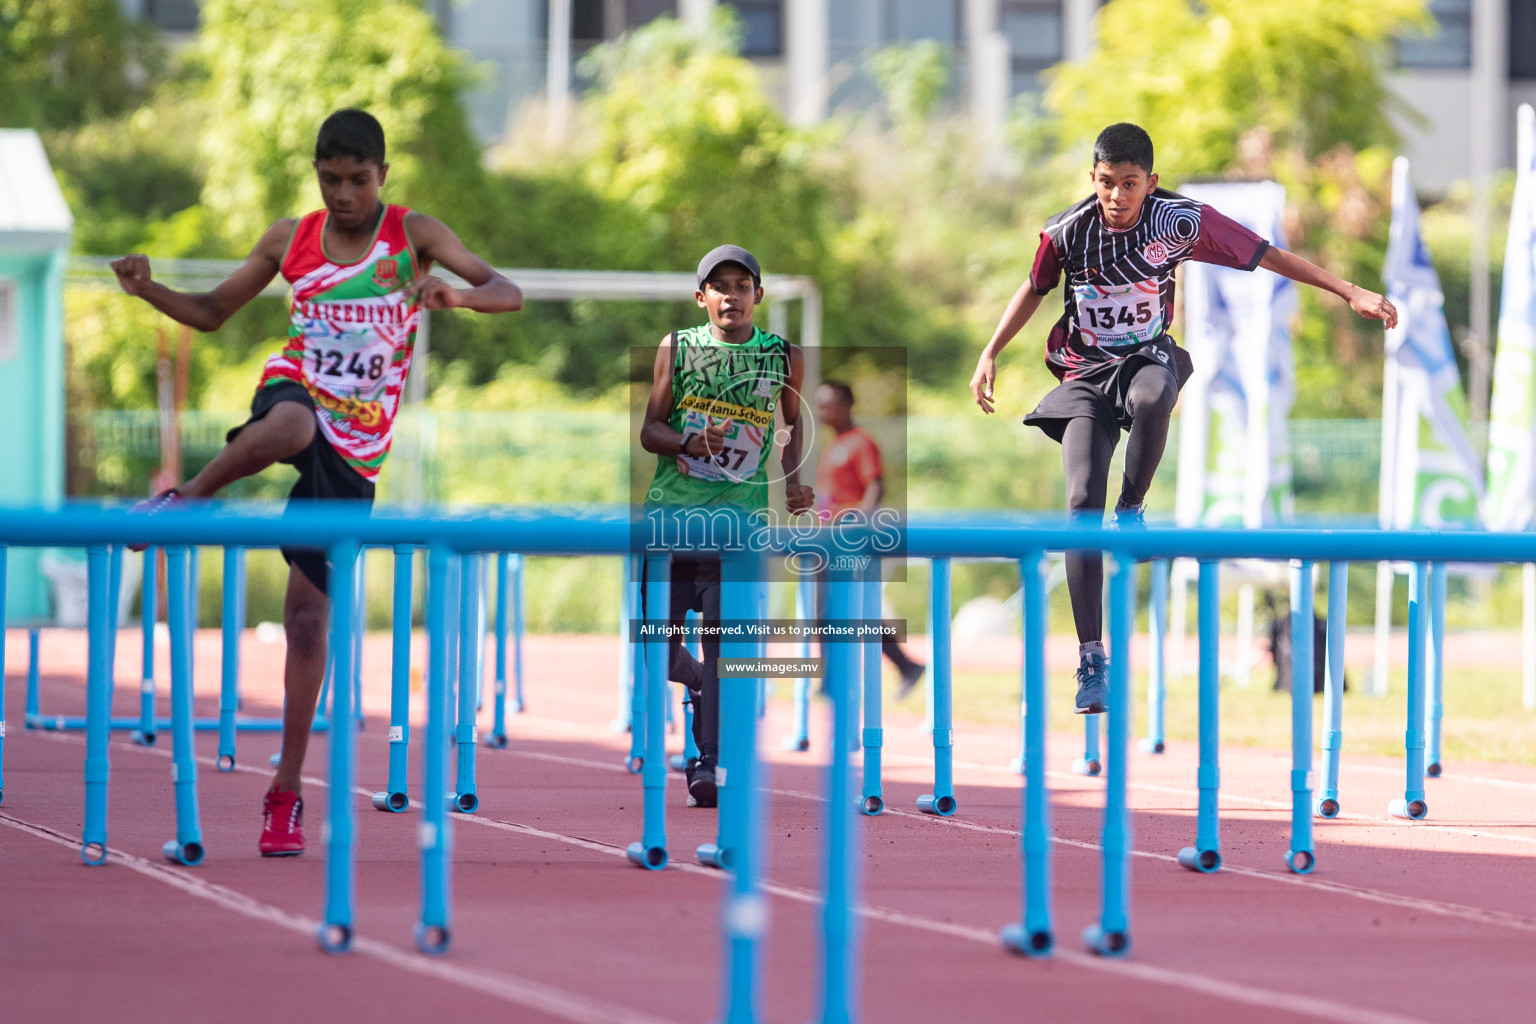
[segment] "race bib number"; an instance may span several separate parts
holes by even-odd
[[[1105,347],[1137,344],[1155,339],[1164,332],[1161,296],[1156,282],[1144,281],[1126,285],[1077,285],[1074,290],[1078,314],[1078,327],[1085,344]]]
[[[305,357],[306,374],[326,392],[338,395],[353,395],[373,392],[379,389],[390,366],[394,345],[387,339],[380,338],[375,331],[326,330],[309,333],[306,338]]]
[[[733,420],[723,448],[709,459],[677,455],[678,469],[684,476],[703,480],[739,483],[751,480],[756,474],[761,463],[765,433],[762,428],[739,420]],[[709,419],[705,412],[698,409],[686,409],[682,428],[684,434],[703,433]],[[718,425],[720,418],[716,416],[712,421]]]

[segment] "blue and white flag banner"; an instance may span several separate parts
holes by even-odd
[[[1506,248],[1489,421],[1488,486],[1483,518],[1491,530],[1524,530],[1531,526],[1536,507],[1536,360],[1536,113],[1530,105],[1521,105],[1518,114],[1517,176]]]
[[[1484,492],[1478,457],[1466,428],[1465,403],[1446,318],[1440,281],[1420,235],[1420,213],[1406,158],[1399,156],[1393,164],[1393,213],[1383,278],[1389,297],[1400,313],[1397,328],[1387,331],[1379,517],[1383,528],[1475,528]]]
[[[1184,343],[1196,367],[1182,394],[1175,517],[1181,525],[1258,526],[1288,519],[1292,511],[1291,466],[1288,419],[1296,388],[1290,324],[1298,302],[1295,283],[1268,270],[1244,271],[1191,262],[1184,265]],[[1210,205],[1279,246],[1286,244],[1283,228],[1285,193],[1280,183],[1262,182],[1193,184],[1181,190],[1184,195]]]

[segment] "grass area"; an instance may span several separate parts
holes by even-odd
[[[1522,709],[1520,672],[1517,666],[1506,670],[1446,671],[1442,758],[1445,762],[1484,761],[1536,765],[1536,714]],[[1398,670],[1389,678],[1389,695],[1379,698],[1366,695],[1354,674],[1344,701],[1342,732],[1345,753],[1402,756],[1406,721],[1406,675]],[[1291,736],[1290,694],[1271,690],[1257,680],[1246,688],[1224,682],[1221,697],[1221,735],[1224,743],[1288,750]],[[1017,724],[1021,680],[1015,672],[957,672],[954,685],[954,716],[957,721]],[[1193,676],[1170,681],[1164,725],[1168,739],[1194,741],[1197,737],[1197,682]],[[1081,729],[1081,718],[1071,713],[1069,681],[1061,671],[1051,673],[1051,728],[1060,732]],[[896,677],[888,671],[885,690],[889,709],[923,714],[925,699],[921,687],[904,700],[896,701]],[[1146,735],[1146,676],[1138,676],[1133,697],[1134,736]],[[1322,725],[1322,695],[1315,696],[1313,710],[1314,748],[1319,747]],[[786,683],[779,692],[789,694]]]

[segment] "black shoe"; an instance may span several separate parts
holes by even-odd
[[[717,806],[717,793],[716,770],[713,762],[700,759],[691,762],[686,766],[685,771],[689,796],[686,804],[690,807],[712,808]]]
[[[918,663],[911,663],[901,671],[901,681],[897,699],[903,699],[915,688],[926,672],[926,666]]]

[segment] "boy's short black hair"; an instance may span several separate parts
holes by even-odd
[[[1109,126],[1102,130],[1095,143],[1093,154],[1094,166],[1103,163],[1111,164],[1126,163],[1134,164],[1150,174],[1154,168],[1154,152],[1152,140],[1146,131],[1136,124],[1121,122]]]
[[[358,108],[346,108],[330,114],[322,124],[317,135],[315,150],[315,161],[350,156],[361,162],[373,162],[382,167],[386,161],[385,137],[381,124],[370,114]]]
[[[854,393],[848,384],[838,380],[829,379],[822,381],[820,386],[831,389],[839,395],[843,403],[851,408],[854,403]]]

